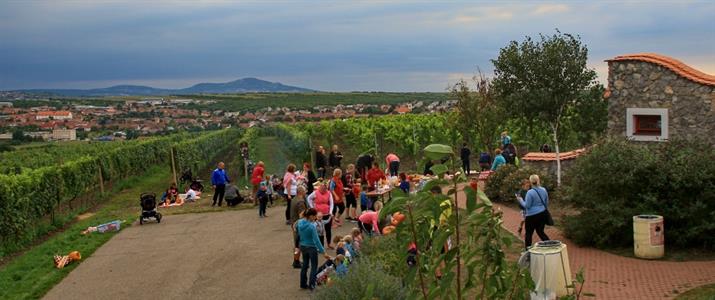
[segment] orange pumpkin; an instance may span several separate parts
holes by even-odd
[[[384,234],[382,235],[387,235],[391,233],[396,229],[395,226],[389,225],[384,228],[383,229],[382,233]]]
[[[77,251],[73,251],[68,254],[69,258],[73,261],[79,261],[81,258],[81,254]]]
[[[394,226],[396,226],[403,222],[405,220],[406,216],[400,212],[396,212],[392,215],[392,219],[391,224]]]

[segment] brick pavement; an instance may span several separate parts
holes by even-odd
[[[583,292],[596,295],[592,297],[582,297],[586,299],[671,299],[683,292],[698,286],[715,282],[715,261],[694,261],[684,262],[647,260],[620,256],[593,248],[587,247],[580,247],[564,237],[560,230],[554,227],[547,226],[546,232],[551,239],[563,241],[567,246],[572,276],[583,266],[586,280]],[[517,229],[521,219],[520,213],[517,209],[495,203],[495,207],[503,212],[503,227],[518,237]],[[465,198],[462,193],[460,203],[461,207]],[[534,242],[539,241],[538,237],[534,232]]]

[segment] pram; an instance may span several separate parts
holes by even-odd
[[[162,217],[161,213],[157,212],[156,195],[157,194],[149,192],[147,193],[142,193],[140,196],[140,204],[142,211],[139,220],[141,226],[146,218],[146,220],[152,218],[156,219],[157,223],[160,223]]]

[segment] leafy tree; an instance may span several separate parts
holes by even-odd
[[[474,87],[470,87],[469,81],[461,80],[449,89],[453,98],[457,99],[456,109],[456,113],[452,115],[454,125],[464,138],[466,142],[476,147],[472,149],[479,149],[490,152],[494,143],[494,137],[499,135],[499,125],[503,115],[503,111],[496,101],[490,80],[485,77],[481,72],[473,77]]]
[[[579,36],[561,33],[557,29],[555,34],[549,36],[539,35],[541,40],[535,41],[528,37],[521,43],[513,41],[500,50],[498,58],[491,61],[495,67],[494,87],[503,105],[509,112],[540,121],[549,125],[552,131],[557,161],[557,184],[561,183],[561,169],[559,143],[559,131],[565,115],[572,109],[581,105],[583,99],[584,91],[596,85],[596,72],[586,66],[588,53],[587,47],[582,44]]]

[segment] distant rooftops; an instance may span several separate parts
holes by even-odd
[[[647,62],[659,65],[668,69],[683,77],[695,82],[707,85],[715,86],[715,76],[702,72],[691,67],[680,61],[670,57],[653,53],[638,53],[636,54],[621,55],[605,61],[609,62],[616,61],[638,61]]]

